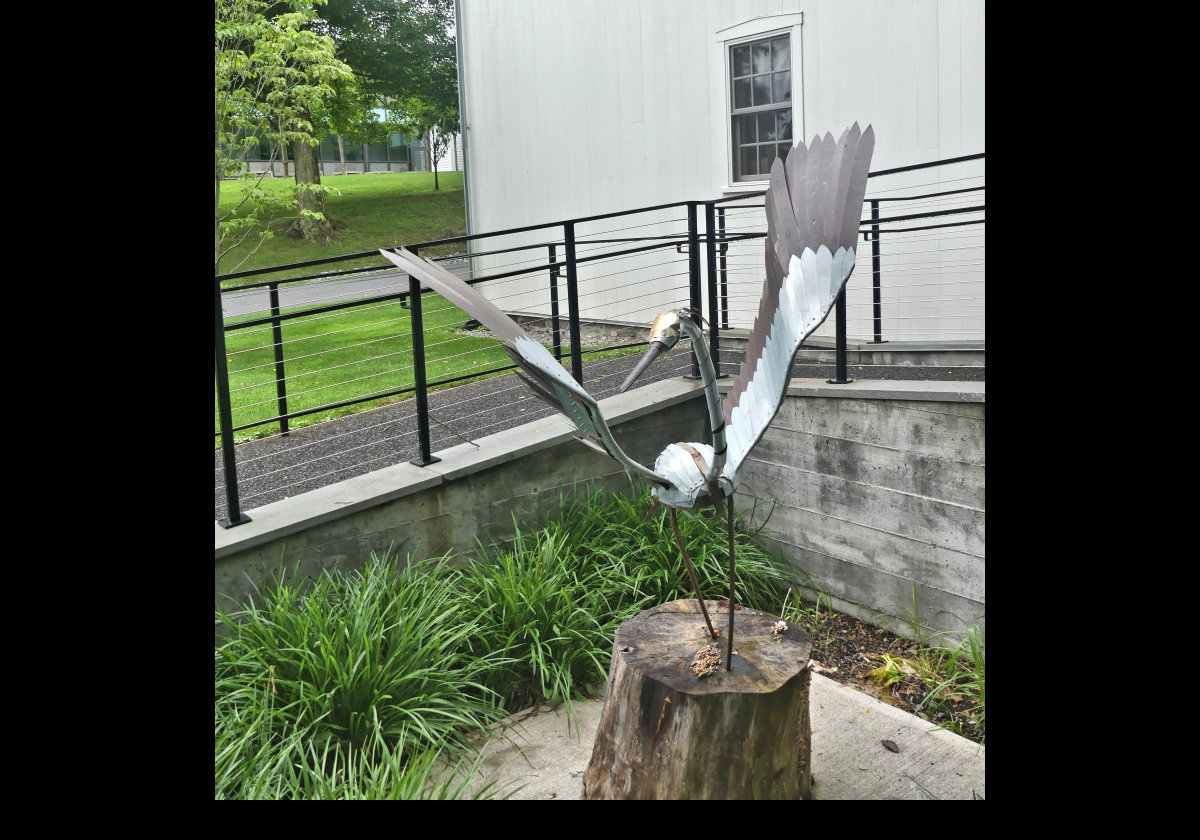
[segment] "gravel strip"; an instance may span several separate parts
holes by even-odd
[[[277,435],[239,444],[236,449],[240,503],[245,511],[418,457],[419,451],[414,398],[292,431],[288,436]],[[436,452],[556,413],[512,374],[429,392],[431,452]],[[984,381],[984,367],[884,366],[848,365],[847,376],[852,379]],[[584,362],[584,387],[598,401],[613,395],[641,354],[633,354],[617,358]],[[692,360],[686,341],[668,355],[661,357],[639,379],[636,388],[689,373]],[[215,452],[215,518],[227,516],[222,455],[219,449]],[[831,379],[835,374],[834,364],[794,364],[793,377]],[[744,355],[740,351],[721,350],[722,373],[735,375]],[[592,340],[611,343],[629,341],[623,334],[589,336]]]

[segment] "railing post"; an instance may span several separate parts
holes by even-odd
[[[688,236],[689,264],[689,305],[694,312],[698,313],[702,311],[701,295],[699,241],[697,213],[697,202],[690,200],[687,204]],[[692,352],[692,369],[687,378],[700,379],[699,362]]]
[[[846,318],[846,289],[844,285],[835,303],[835,321],[836,327],[835,350],[835,378],[826,381],[830,384],[847,384],[851,381],[847,377]]]
[[[716,239],[715,210],[713,202],[705,202],[706,258],[706,269],[710,335],[710,353],[717,377],[722,378],[722,370],[720,360],[719,324],[720,318],[718,311],[716,270]]]
[[[410,315],[418,430],[419,456],[409,462],[417,466],[425,466],[442,460],[431,455],[424,347],[421,288],[419,278],[410,274],[409,279],[410,296]],[[415,254],[418,248],[410,246],[409,250]]]
[[[718,232],[722,241],[719,251],[721,302],[721,321],[722,329],[730,330],[729,319],[728,285],[727,272],[727,255],[729,248],[728,244],[724,241],[726,230],[725,208],[721,207],[717,209],[718,221]]]
[[[548,243],[550,267],[550,290],[553,351],[555,359],[561,362],[562,355],[561,340],[561,330],[558,295],[558,285],[560,274],[558,267],[554,265],[556,261],[556,243]]]
[[[228,516],[217,520],[222,527],[229,528],[252,520],[240,510],[235,451],[233,438],[231,409],[221,295],[220,280],[215,278],[215,360],[219,421],[221,430],[223,461]]]
[[[873,291],[874,343],[882,343],[881,275],[880,231],[878,223],[879,215],[879,199],[871,199],[872,238]]]
[[[272,321],[272,335],[278,411],[281,435],[289,435],[289,427],[287,417],[287,401],[285,372],[282,345],[283,341],[282,337],[281,322],[277,320],[280,313],[278,282],[270,282],[269,287],[269,296]]]
[[[578,295],[574,221],[563,223],[564,233],[565,256],[567,263],[567,286],[569,313],[569,328],[572,351],[572,376],[581,385],[583,381]]]

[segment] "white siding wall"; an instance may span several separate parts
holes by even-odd
[[[872,171],[984,151],[984,5],[976,0],[578,0],[458,0],[471,232],[475,233],[684,200],[704,200],[766,187],[764,183],[730,186],[725,54],[728,40],[780,31],[791,32],[795,137],[840,132],[855,121],[873,125],[877,136]],[[983,339],[983,235],[977,226],[883,238],[885,278],[885,339]],[[671,249],[581,270],[581,310],[585,316],[648,322],[659,309],[686,301],[686,257]],[[871,180],[867,196],[982,185],[983,163],[977,163]],[[740,282],[733,326],[749,327],[762,273],[762,245],[758,242],[731,253],[731,279]],[[631,235],[686,231],[683,209],[581,226],[580,238],[634,225]],[[863,244],[849,299],[850,335],[870,337],[870,246]],[[544,280],[509,282],[504,308],[544,308]],[[920,207],[882,207],[882,215],[983,203],[983,192]],[[509,237],[480,247],[503,247],[559,238],[559,231]],[[517,267],[518,254],[476,259],[475,272]],[[764,229],[760,210],[730,214],[731,225]]]

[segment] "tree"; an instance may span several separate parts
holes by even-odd
[[[344,150],[344,137],[349,136],[363,143],[380,142],[402,128],[390,113],[381,118],[377,98],[364,87],[357,77],[336,85],[337,94],[329,103],[329,108],[323,119],[324,123],[338,138],[342,175],[346,174]]]
[[[293,214],[300,225],[310,227],[327,226],[321,198],[330,188],[321,186],[314,160],[302,160],[301,150],[316,149],[312,112],[322,112],[334,91],[331,84],[351,76],[350,68],[336,57],[333,39],[310,28],[321,0],[216,0],[215,133],[215,270],[219,270],[221,258],[256,233],[260,243],[271,235],[271,225]],[[292,143],[297,182],[289,195],[279,196],[262,188],[264,173],[255,176],[247,170],[246,159],[248,152],[269,135],[278,138],[268,162],[268,171],[282,143]],[[220,184],[224,177],[239,177],[244,185],[238,205],[223,215],[220,211]],[[257,250],[257,244],[242,261]]]
[[[427,155],[435,176],[435,190],[439,189],[437,162],[448,150],[456,135],[460,130],[457,102],[449,103],[444,96],[438,100],[428,101],[419,97],[411,97],[399,105],[397,119],[405,133],[426,138]]]
[[[452,0],[328,0],[312,24],[313,29],[334,39],[339,57],[354,69],[355,81],[341,86],[337,102],[330,107],[328,125],[339,134],[353,134],[369,142],[382,139],[402,126],[409,135],[426,136],[429,126],[445,127],[448,135],[457,131],[457,81]],[[434,108],[440,114],[418,131],[410,114],[399,104],[408,102]],[[382,123],[376,118],[375,109],[383,109],[390,115]]]

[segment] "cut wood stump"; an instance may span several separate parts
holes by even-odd
[[[777,617],[743,607],[735,610],[733,671],[726,670],[726,638],[716,639],[715,647],[721,661],[707,676],[697,676],[710,668],[713,651],[704,650],[710,641],[696,599],[683,599],[646,610],[617,629],[603,708],[592,756],[583,778],[585,799],[808,799],[811,794],[809,699],[809,661],[812,639],[800,627],[779,628]],[[715,627],[727,632],[729,608],[716,601],[704,602]]]

